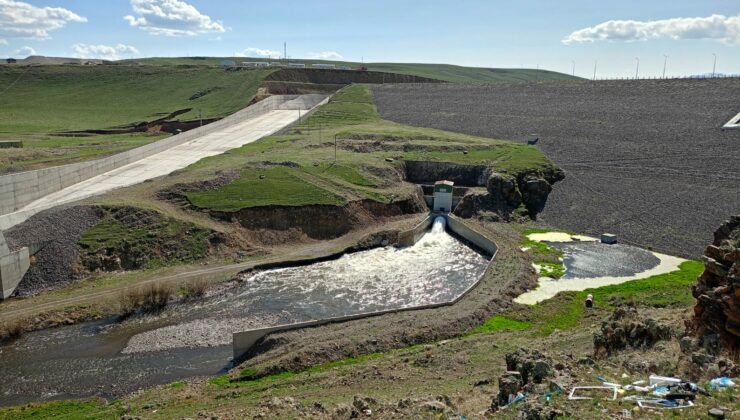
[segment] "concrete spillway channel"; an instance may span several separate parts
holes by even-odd
[[[273,96],[221,120],[135,149],[102,159],[14,174],[0,177],[0,244],[5,242],[1,232],[44,210],[143,182],[188,166],[206,157],[220,154],[242,146],[279,131],[328,100],[327,95]],[[11,253],[0,246],[0,299],[10,296],[28,267],[28,249]]]
[[[270,328],[305,328],[309,326],[379,315],[384,313],[449,305],[457,301],[476,286],[496,253],[496,245],[453,217],[436,219],[436,215],[427,218],[413,229],[399,234],[400,243],[331,257],[308,265],[268,268],[240,274],[237,281],[213,290],[201,301],[173,305],[154,315],[132,317],[124,321],[107,320],[30,333],[0,348],[0,368],[5,380],[0,382],[0,405],[15,404],[46,398],[86,397],[92,395],[115,397],[143,387],[170,382],[187,377],[217,374],[230,366],[231,358],[245,346],[242,332],[259,331],[260,337],[265,336]],[[115,376],[116,388],[109,385]]]

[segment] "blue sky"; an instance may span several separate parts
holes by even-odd
[[[718,72],[740,74],[740,0],[672,0],[568,1],[540,0],[508,1],[480,0],[436,1],[270,0],[266,1],[184,0],[0,0],[0,56],[24,56],[31,52],[42,55],[115,58],[200,55],[217,56],[281,54],[283,41],[288,42],[288,55],[297,58],[334,57],[357,61],[448,63],[480,67],[542,68],[571,73],[574,60],[577,75],[591,78],[596,60],[598,76],[621,77],[634,76],[638,57],[640,61],[640,75],[661,76],[665,54],[669,55],[667,70],[668,75],[685,75],[711,72],[715,52]]]

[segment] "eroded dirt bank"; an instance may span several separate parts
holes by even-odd
[[[235,212],[217,212],[213,210],[210,214],[215,218],[232,222],[236,221],[247,229],[255,231],[275,231],[302,234],[312,239],[322,240],[336,238],[345,234],[354,229],[376,223],[381,223],[383,219],[399,216],[424,212],[427,209],[422,197],[417,193],[407,198],[387,203],[382,203],[371,200],[363,200],[351,202],[344,206],[320,205],[296,206],[264,206],[241,209]]]

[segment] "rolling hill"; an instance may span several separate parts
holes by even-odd
[[[581,78],[548,70],[469,67],[445,64],[405,63],[363,63],[344,61],[290,59],[289,62],[302,63],[308,65],[316,63],[327,64],[334,64],[338,67],[343,66],[354,68],[365,66],[371,71],[376,71],[405,74],[441,80],[456,83],[484,83],[501,82],[563,80],[577,80]],[[231,60],[238,63],[243,61],[268,62],[273,62],[278,60],[237,57],[181,57],[179,58],[149,58],[134,61],[142,63],[157,65],[173,65],[196,64],[215,66],[219,65],[222,60]]]

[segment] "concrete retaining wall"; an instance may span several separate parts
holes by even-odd
[[[241,360],[257,342],[272,333],[283,331],[320,326],[325,324],[343,322],[411,310],[431,309],[453,305],[459,301],[478,285],[480,278],[456,298],[451,301],[408,308],[403,308],[337,317],[276,326],[233,333],[233,354],[234,360]],[[412,245],[418,241],[429,228],[435,218],[441,216],[447,218],[447,225],[450,230],[491,255],[491,264],[494,260],[497,252],[497,247],[495,243],[474,230],[463,221],[453,216],[432,213],[415,227],[399,234],[399,245],[404,246]]]
[[[12,213],[44,196],[80,182],[192,140],[218,129],[225,128],[276,109],[298,109],[299,106],[308,109],[322,101],[327,95],[286,95],[270,97],[220,120],[204,126],[134,149],[101,159],[2,176],[0,178],[0,214]]]
[[[412,229],[404,231],[399,234],[399,239],[398,246],[405,247],[411,246],[418,242],[421,238],[430,228],[433,222],[434,218],[432,215],[429,215]]]
[[[30,266],[30,260],[29,249],[25,247],[15,252],[10,251],[3,234],[0,231],[0,300],[6,299],[12,295],[21,280]]]
[[[461,219],[458,218],[451,214],[445,216],[447,220],[447,227],[448,229],[469,242],[479,249],[492,256],[496,255],[497,249],[496,244],[472,228]]]

